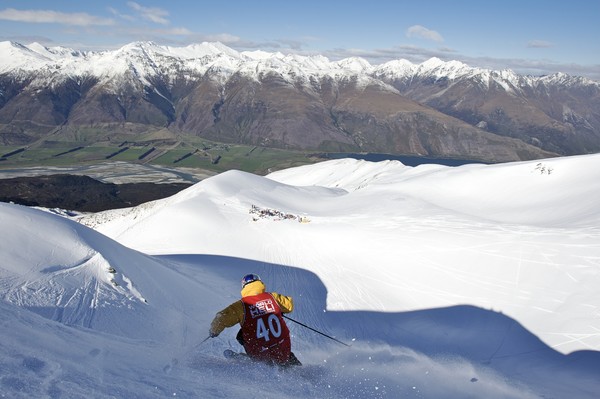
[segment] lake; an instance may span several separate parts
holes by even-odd
[[[475,164],[473,163],[485,164],[486,162],[471,160],[440,158],[413,156],[398,155],[375,153],[323,153],[319,156],[329,159],[338,159],[347,158],[360,159],[375,162],[390,160],[396,160],[401,162],[407,166],[417,166],[423,164],[438,164],[448,166],[458,166],[468,164]]]

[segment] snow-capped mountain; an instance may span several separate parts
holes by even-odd
[[[396,62],[384,64],[374,74],[395,87],[405,96],[488,131],[504,136],[515,137],[544,149],[562,154],[598,152],[600,96],[600,83],[588,79],[559,73],[548,76],[536,77],[519,75],[510,70],[497,71],[470,67],[457,61],[445,62],[438,59],[431,59],[418,66]]]
[[[402,59],[375,66],[360,57],[334,61],[322,56],[287,55],[262,51],[238,52],[219,43],[203,43],[182,47],[161,46],[151,42],[134,42],[114,51],[82,52],[59,47],[47,48],[35,43],[27,46],[12,42],[2,42],[0,49],[0,144],[28,144],[60,126],[60,134],[81,137],[77,132],[88,127],[122,135],[130,134],[132,123],[140,131],[166,127],[171,131],[225,141],[289,148],[336,151],[364,151],[494,160],[514,160],[562,154],[588,153],[600,150],[600,84],[586,79],[559,74],[548,77],[520,76],[511,71],[495,71],[472,67],[457,61],[445,62],[434,58],[417,65]]]
[[[408,167],[396,161],[372,162],[343,159],[279,171],[264,177],[233,170],[208,178],[173,196],[132,208],[85,215],[79,222],[36,209],[0,202],[0,393],[4,397],[181,398],[237,397],[310,398],[597,398],[600,391],[600,291],[600,154],[491,165],[472,164],[455,167],[432,165]],[[203,343],[215,313],[239,298],[241,275],[258,272],[270,290],[294,297],[292,318],[352,346],[346,347],[290,321],[293,349],[304,366],[285,371],[254,363],[234,363],[222,357],[223,349],[238,349],[235,327]]]

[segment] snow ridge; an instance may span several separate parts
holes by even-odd
[[[239,52],[218,42],[204,42],[183,47],[162,46],[152,42],[132,42],[114,51],[83,52],[61,47],[47,48],[36,42],[26,45],[13,42],[0,42],[0,73],[40,72],[44,75],[94,76],[106,80],[131,73],[144,84],[148,84],[148,77],[163,73],[173,73],[185,71],[198,76],[208,72],[222,75],[218,80],[240,73],[256,80],[262,75],[274,73],[291,82],[299,81],[309,82],[311,77],[328,77],[343,81],[354,79],[365,84],[384,78],[391,80],[409,79],[414,76],[453,80],[477,77],[482,81],[494,80],[509,91],[521,85],[539,82],[562,84],[600,84],[588,79],[561,74],[538,78],[520,76],[510,70],[498,71],[471,67],[459,61],[443,61],[438,58],[432,58],[420,64],[414,64],[404,59],[391,61],[375,66],[357,56],[333,62],[321,55],[306,56],[294,54],[284,55],[278,52],[252,51]]]

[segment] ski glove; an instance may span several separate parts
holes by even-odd
[[[215,333],[211,331],[209,331],[209,336],[210,338],[214,338],[218,336],[220,334],[216,333]]]

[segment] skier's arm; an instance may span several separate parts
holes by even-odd
[[[217,313],[211,324],[210,328],[209,333],[211,337],[217,336],[226,328],[231,327],[238,323],[242,323],[243,319],[244,310],[241,301],[236,301],[224,309]]]
[[[292,312],[293,308],[293,301],[292,297],[279,294],[275,292],[271,293],[279,305],[283,313],[288,313]]]

